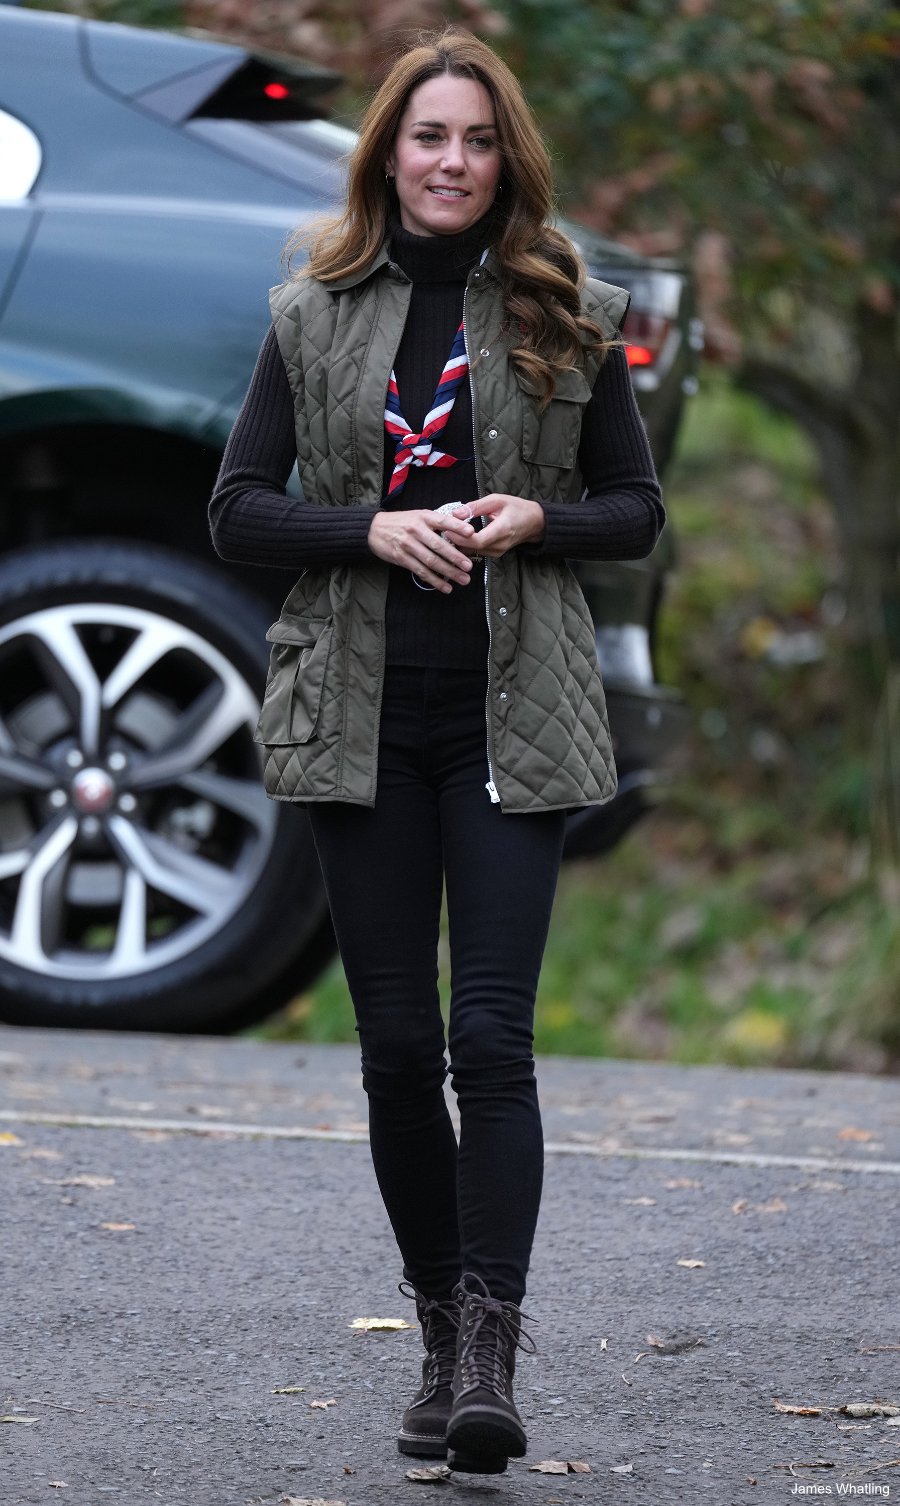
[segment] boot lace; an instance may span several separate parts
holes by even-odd
[[[531,1335],[521,1329],[521,1320],[531,1321],[516,1304],[491,1297],[484,1283],[476,1276],[470,1274],[463,1278],[460,1289],[467,1302],[466,1331],[459,1354],[459,1359],[463,1389],[478,1386],[485,1387],[501,1397],[505,1396],[511,1357],[517,1349],[530,1354],[536,1352],[536,1345]],[[473,1290],[465,1283],[476,1283],[480,1290]]]
[[[423,1342],[427,1351],[426,1371],[423,1377],[423,1384],[426,1394],[423,1400],[428,1400],[438,1389],[450,1387],[455,1370],[457,1337],[461,1316],[461,1308],[455,1300],[426,1299],[411,1283],[400,1282],[398,1290],[406,1297],[415,1301],[422,1328]]]

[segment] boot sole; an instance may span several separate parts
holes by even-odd
[[[456,1450],[450,1450],[447,1455],[448,1465],[451,1472],[458,1472],[470,1474],[500,1474],[506,1471],[508,1462],[506,1456],[470,1456]]]
[[[470,1458],[498,1459],[503,1458],[523,1458],[527,1452],[527,1439],[523,1429],[504,1413],[483,1407],[473,1407],[469,1412],[463,1411],[461,1416],[454,1418],[447,1434],[447,1446],[455,1452]]]
[[[422,1458],[445,1459],[447,1455],[447,1447],[446,1438],[435,1435],[417,1435],[401,1431],[398,1435],[397,1440],[398,1451],[407,1456]]]

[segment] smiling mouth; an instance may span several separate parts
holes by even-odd
[[[461,198],[470,196],[467,190],[438,185],[434,186],[428,185],[428,191],[436,196],[450,198]]]

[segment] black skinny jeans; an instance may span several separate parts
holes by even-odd
[[[532,1052],[534,999],[561,857],[565,813],[505,814],[489,800],[485,718],[486,672],[390,667],[386,671],[379,746],[377,797],[374,810],[332,801],[308,807],[360,1034],[375,1172],[404,1262],[404,1273],[426,1297],[446,1298],[465,1270],[479,1275],[495,1298],[522,1301],[542,1187],[543,1143]],[[450,1072],[462,1120],[459,1148],[444,1099],[445,1039],[437,985],[437,944],[444,877],[449,909],[452,985],[449,1030]]]

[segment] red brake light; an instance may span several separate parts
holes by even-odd
[[[281,100],[288,98],[290,90],[282,84],[277,82],[272,82],[264,86],[264,91],[265,95],[272,99]]]
[[[653,365],[659,356],[671,326],[670,320],[632,307],[627,314],[622,331],[629,367],[648,367]]]

